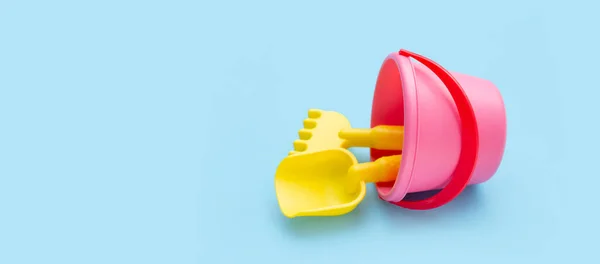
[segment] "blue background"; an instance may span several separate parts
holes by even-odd
[[[370,263],[376,261],[402,263],[502,263],[508,260],[535,260],[541,262],[598,259],[595,244],[598,236],[598,156],[599,72],[598,5],[581,1],[364,1],[360,4],[340,1],[3,1],[0,5],[0,263]],[[352,213],[341,217],[288,219],[279,212],[272,179],[277,165],[290,149],[309,107],[343,112],[357,128],[368,126],[373,88],[383,57],[401,48],[423,54],[449,69],[492,80],[500,89],[507,107],[508,139],[504,160],[497,174],[489,182],[470,189],[447,206],[427,212],[408,211],[379,201],[371,187],[364,202]],[[367,160],[367,150],[357,150],[359,160]]]

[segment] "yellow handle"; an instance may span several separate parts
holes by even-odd
[[[350,179],[348,188],[351,193],[356,191],[356,181],[375,182],[385,182],[394,181],[397,175],[402,157],[402,155],[394,155],[392,156],[388,156],[382,157],[373,162],[369,162],[353,165],[348,171],[347,175]]]
[[[386,150],[402,150],[403,144],[404,130],[404,126],[377,126],[370,129],[344,129],[339,132],[339,137],[346,140],[345,145],[346,148],[355,147],[365,147]]]

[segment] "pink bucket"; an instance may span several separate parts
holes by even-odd
[[[403,156],[398,174],[394,182],[377,184],[377,190],[381,199],[406,208],[422,210],[435,208],[443,205],[455,198],[468,185],[483,183],[492,177],[499,167],[504,151],[506,139],[506,115],[503,101],[500,93],[493,83],[483,79],[454,72],[450,73],[434,62],[422,56],[405,50],[387,56],[380,70],[374,95],[371,120],[371,127],[379,125],[404,125],[405,134],[402,152],[371,149],[371,161],[386,155],[402,154]],[[403,200],[407,193],[426,191],[441,190],[425,200],[413,201]]]

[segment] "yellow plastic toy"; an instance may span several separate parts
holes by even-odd
[[[402,150],[404,128],[400,126],[380,126],[370,129],[353,129],[345,116],[337,112],[331,111],[325,111],[317,109],[310,109],[308,112],[308,118],[303,121],[304,128],[298,131],[299,139],[294,142],[294,151],[290,151],[289,156],[301,152],[313,152],[321,150],[340,148],[362,147],[375,148],[385,150]]]
[[[304,128],[299,130],[298,133],[299,139],[294,141],[294,151],[290,151],[289,156],[301,152],[312,152],[322,150],[344,147],[344,139],[338,137],[338,133],[343,130],[351,128],[350,123],[344,115],[333,111],[324,111],[317,109],[310,109],[308,112],[308,118],[303,121]]]
[[[304,128],[299,131],[300,139],[294,143],[295,150],[280,163],[276,171],[275,178],[276,193],[280,208],[284,215],[291,218],[299,216],[332,216],[345,214],[353,210],[364,199],[366,192],[366,182],[387,182],[395,179],[401,159],[401,155],[383,157],[375,161],[359,164],[353,154],[345,148],[352,147],[371,147],[379,149],[398,150],[402,149],[403,135],[403,126],[381,126],[370,129],[351,129],[350,124],[344,116],[336,112],[313,109],[309,111],[309,118],[304,121]]]

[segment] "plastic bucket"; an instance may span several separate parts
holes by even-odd
[[[448,71],[429,59],[405,50],[387,56],[383,63],[377,81],[373,101],[371,120],[371,128],[380,125],[404,125],[405,132],[400,169],[394,182],[376,184],[380,198],[405,208],[423,210],[436,208],[452,200],[468,185],[485,182],[493,176],[499,167],[504,151],[506,139],[506,115],[503,101],[500,93],[493,83],[484,79]],[[434,195],[423,200],[413,201],[403,200],[407,193],[426,191],[441,190]],[[371,149],[371,161],[385,155],[400,154],[396,152]]]

